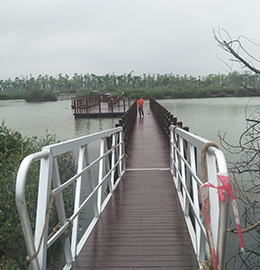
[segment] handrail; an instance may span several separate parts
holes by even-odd
[[[28,172],[29,167],[33,162],[43,159],[41,158],[45,158],[49,155],[49,151],[44,150],[38,153],[35,153],[28,156],[23,160],[19,168],[17,176],[16,187],[16,203],[19,214],[22,227],[25,238],[25,241],[28,253],[32,255],[36,253],[36,249],[34,244],[32,231],[29,220],[28,212],[26,207],[25,192],[26,177]],[[33,260],[32,265],[33,269],[39,269],[39,264],[37,260]]]
[[[125,162],[123,132],[123,127],[117,127],[112,129],[79,138],[43,147],[42,151],[28,156],[22,161],[18,171],[16,183],[16,203],[20,219],[29,257],[35,257],[31,262],[32,269],[46,269],[47,250],[63,233],[67,231],[71,222],[73,222],[73,227],[71,237],[65,239],[64,251],[66,263],[63,269],[69,269],[85,242],[103,210],[112,195],[114,190],[120,181],[125,171]],[[35,228],[35,239],[34,239],[26,205],[25,194],[26,181],[28,170],[31,164],[40,159],[40,170],[37,212]],[[72,178],[64,180],[61,185],[57,158],[60,154],[77,150],[78,154],[78,171]],[[47,240],[48,226],[48,220],[46,220],[46,214],[49,206],[50,198],[50,193],[54,194],[59,221],[61,227],[56,234]],[[95,214],[85,232],[78,242],[78,237],[79,215],[85,205],[92,201],[92,208]],[[69,218],[66,215],[62,193],[67,187],[76,183],[75,195],[74,212]],[[82,179],[84,173],[88,173],[91,186],[90,194],[81,202],[83,184]],[[90,144],[100,142],[100,155],[91,162],[88,149]],[[108,193],[106,196],[101,190],[107,186]],[[96,169],[96,180],[93,176]],[[39,253],[36,253],[39,246],[40,246]]]
[[[171,170],[179,198],[184,214],[185,218],[197,259],[200,264],[204,261],[209,259],[210,255],[209,247],[207,241],[206,226],[205,228],[201,197],[199,191],[200,186],[203,184],[201,180],[201,168],[197,166],[196,162],[203,146],[210,141],[205,139],[184,130],[176,126],[170,125],[171,165]],[[226,237],[229,206],[229,200],[228,196],[224,202],[220,201],[216,190],[210,188],[209,195],[210,205],[215,205],[210,210],[210,215],[213,235],[215,246],[215,250],[217,251],[218,269],[223,269]],[[218,187],[219,183],[217,176],[219,174],[227,174],[227,168],[225,158],[223,152],[213,146],[209,146],[206,152],[206,159],[208,176],[208,182]]]
[[[188,131],[190,129],[187,127],[183,127],[183,123],[181,121],[177,121],[177,117],[175,117],[164,107],[161,104],[151,97],[150,98],[150,107],[153,112],[153,113],[168,144],[170,144],[170,126],[173,125],[177,125],[184,129]]]
[[[136,99],[127,111],[122,117],[119,121],[119,124],[116,124],[116,128],[118,126],[122,126],[123,128],[124,137],[125,145],[125,150],[127,154],[128,146],[129,148],[131,138],[135,123],[136,123],[137,109],[137,101]]]
[[[210,141],[188,132],[189,127],[183,127],[183,123],[178,121],[170,112],[154,99],[150,97],[150,107],[171,149],[170,154],[171,159],[170,166],[174,181],[190,235],[192,242],[199,264],[201,265],[203,261],[208,260],[210,256],[210,252],[207,237],[206,228],[204,220],[201,197],[199,189],[202,185],[202,169],[197,166],[198,157],[203,146]],[[214,205],[214,209],[210,208],[210,215],[214,241],[215,245],[214,247],[217,253],[218,269],[223,269],[226,237],[228,215],[230,198],[227,195],[225,202],[220,202],[216,190],[210,189],[209,193],[210,205]],[[207,173],[210,176],[207,181],[217,187],[220,184],[217,175],[220,174],[228,175],[225,157],[222,151],[214,147],[208,146],[206,154]]]

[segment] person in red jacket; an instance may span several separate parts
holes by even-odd
[[[143,106],[144,102],[142,98],[138,98],[137,105],[138,103],[138,108],[140,117],[144,117]]]

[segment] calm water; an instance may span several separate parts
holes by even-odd
[[[13,101],[0,101],[0,120],[4,119],[7,126],[8,127],[20,132],[24,136],[32,137],[33,136],[44,137],[48,133],[57,135],[58,140],[66,140],[86,135],[108,129],[113,128],[118,121],[116,118],[106,119],[75,119],[72,112],[70,100],[60,100],[56,102],[28,103],[22,100],[15,100]]]
[[[218,143],[218,133],[222,134],[226,132],[226,136],[227,140],[236,143],[238,138],[245,128],[245,115],[255,110],[260,105],[260,99],[238,98],[216,98],[212,99],[201,99],[179,100],[160,100],[160,103],[168,109],[178,120],[183,122],[184,126],[188,126],[192,132],[211,141]]]
[[[104,119],[75,119],[71,108],[70,100],[60,100],[57,102],[33,103],[31,104],[21,100],[15,100],[13,101],[0,101],[0,120],[5,120],[7,127],[18,131],[24,136],[33,136],[44,137],[47,133],[52,134],[56,134],[59,140],[66,140],[82,136],[114,127],[118,122],[118,118]],[[216,98],[212,99],[171,100],[159,100],[159,102],[169,110],[178,120],[183,122],[184,126],[188,126],[191,132],[219,144],[218,133],[222,134],[226,133],[226,139],[231,143],[236,144],[240,135],[245,129],[245,119],[248,115],[259,107],[260,100],[256,98],[252,99],[246,98]],[[238,250],[238,237],[228,234],[227,249],[226,259],[231,258]],[[145,100],[144,109],[146,116],[144,117],[149,117],[147,113],[149,101]],[[244,238],[246,243],[250,243],[252,236],[248,235]],[[228,154],[224,152],[227,158]],[[230,215],[233,215],[231,211]]]
[[[33,136],[44,137],[47,131],[50,134],[56,134],[59,140],[66,140],[82,136],[114,127],[118,120],[117,118],[95,119],[75,119],[70,106],[70,100],[59,100],[58,102],[28,103],[22,100],[16,100],[12,101],[0,101],[0,121],[4,119],[8,127],[20,132],[24,136]],[[219,132],[222,134],[226,132],[226,137],[229,142],[236,143],[239,136],[245,129],[245,121],[246,107],[248,113],[259,107],[260,99],[238,98],[215,98],[213,99],[168,100],[159,100],[159,102],[169,110],[178,120],[183,122],[184,126],[188,126],[192,132],[211,141],[218,143],[218,136]],[[145,104],[144,111],[147,112],[147,106],[149,102],[145,100]]]

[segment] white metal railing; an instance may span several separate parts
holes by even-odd
[[[171,170],[185,218],[197,259],[200,265],[205,260],[209,259],[209,246],[207,242],[206,228],[202,205],[202,200],[200,196],[200,188],[202,184],[202,172],[200,166],[197,166],[202,147],[210,141],[205,139],[184,130],[176,126],[170,126],[171,138]],[[223,269],[225,247],[228,215],[229,205],[230,199],[226,196],[225,202],[220,202],[218,194],[216,189],[209,189],[209,198],[211,207],[209,216],[211,221],[212,231],[215,247],[216,252],[217,250],[218,269]],[[227,174],[227,168],[224,155],[220,150],[212,146],[208,146],[206,153],[206,158],[208,182],[216,186],[220,185],[217,174]]]
[[[122,126],[112,129],[64,142],[44,147],[42,151],[28,156],[22,161],[17,175],[16,192],[16,202],[21,222],[27,249],[29,256],[37,255],[31,262],[32,269],[46,269],[47,251],[61,235],[68,232],[71,222],[74,222],[70,237],[65,239],[64,249],[65,263],[62,269],[70,269],[73,261],[79,253],[91,232],[104,208],[125,171],[124,140]],[[199,264],[209,258],[209,247],[207,239],[202,203],[199,190],[202,184],[200,166],[197,165],[202,147],[209,141],[175,126],[170,126],[171,170],[191,239]],[[218,269],[222,269],[224,259],[226,231],[229,205],[229,197],[221,203],[216,189],[209,189],[209,198],[211,206],[210,217],[215,248],[217,252]],[[34,238],[26,206],[25,191],[27,174],[31,164],[40,160],[40,167],[37,210],[35,223]],[[207,148],[206,157],[208,181],[215,186],[219,186],[218,174],[227,174],[227,168],[225,158],[222,152],[215,147],[211,146]],[[57,157],[65,153],[77,150],[77,173],[69,179],[60,179]],[[51,199],[50,193],[55,197],[57,212],[61,228],[48,240],[48,218],[47,214]],[[71,185],[75,185],[74,210],[72,215],[68,218],[65,210],[62,192]],[[79,217],[86,203],[90,203],[94,215],[85,231],[79,236]],[[95,159],[91,161],[89,148],[91,143],[96,143],[95,149],[99,145],[99,153]],[[86,173],[90,188],[89,194],[82,199],[85,175]],[[104,186],[108,187],[109,193],[104,195]],[[111,148],[107,144],[107,138],[111,138]],[[40,246],[39,253],[36,251]],[[117,169],[117,176],[114,175]]]
[[[47,249],[63,234],[67,232],[71,222],[73,222],[73,227],[71,237],[67,237],[64,244],[65,264],[63,269],[70,269],[73,261],[80,251],[98,219],[100,215],[125,171],[124,144],[123,132],[122,127],[117,127],[109,130],[44,147],[42,151],[28,156],[23,160],[18,171],[16,185],[16,203],[25,239],[28,255],[31,257],[38,253],[31,262],[32,269],[46,269]],[[35,225],[34,238],[26,206],[25,191],[26,181],[28,170],[31,164],[40,159],[40,168],[37,211]],[[78,159],[77,173],[71,178],[61,182],[57,159],[58,156],[76,150],[78,153]],[[60,227],[59,231],[48,240],[48,218],[47,214],[51,198],[51,193],[55,198]],[[78,241],[79,216],[85,205],[90,202],[91,203],[94,216],[86,230]],[[72,216],[68,217],[66,215],[62,193],[62,191],[71,185],[75,185],[74,210]],[[83,174],[87,173],[91,188],[89,195],[82,202],[82,196]],[[98,142],[100,146],[100,154],[95,160],[91,161],[89,151],[89,145],[94,142]],[[105,196],[102,191],[104,184],[108,186],[109,193]],[[112,146],[108,150],[107,141],[108,136],[111,140]],[[97,167],[96,178],[93,176],[93,168]],[[117,179],[115,179],[115,170],[117,170]],[[40,246],[39,253],[36,251]]]

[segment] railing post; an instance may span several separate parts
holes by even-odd
[[[173,175],[175,175],[174,170],[174,146],[175,142],[174,135],[172,129],[170,129],[170,168]]]
[[[77,102],[78,101],[74,100],[74,112],[75,116],[77,112]]]
[[[36,254],[36,249],[39,248],[35,244],[33,237],[32,230],[26,205],[25,193],[26,181],[28,170],[31,163],[37,160],[44,158],[48,158],[49,151],[41,151],[41,152],[29,155],[22,162],[19,168],[16,181],[16,189],[15,193],[16,199],[16,204],[22,228],[28,254],[31,257]],[[37,255],[36,258],[31,261],[31,266],[33,270],[41,270]]]
[[[121,159],[122,155],[124,155],[125,151],[124,147],[124,143],[123,130],[119,133],[119,141],[120,145],[119,150],[119,156]],[[121,178],[122,175],[122,171],[126,170],[125,169],[125,155],[123,159],[123,160],[120,161],[119,166],[119,174]]]
[[[137,102],[136,100],[122,117],[119,121],[119,126],[122,126],[123,130],[124,149],[125,153],[127,153],[127,150],[129,145],[133,130],[136,121],[137,111]],[[115,125],[118,126],[118,124]]]
[[[90,187],[91,189],[91,191],[93,191],[95,187],[95,183],[93,178],[92,169],[93,168],[90,168],[87,173]],[[88,151],[89,147],[88,145],[89,144],[85,145],[85,150],[84,154],[86,165],[86,166],[90,165],[91,161],[90,160],[89,149]],[[98,215],[98,210],[97,205],[98,204],[94,203],[93,204],[94,215],[97,217]],[[97,195],[94,195],[94,197],[93,202],[97,202]]]
[[[218,242],[217,247],[218,269],[220,269],[220,270],[224,268],[225,256],[226,239],[228,223],[229,211],[230,198],[225,191],[225,200],[224,202],[220,202],[220,208],[219,227]]]
[[[113,171],[111,173],[110,181],[109,185],[110,191],[114,192],[114,181],[115,173],[115,169],[113,169]],[[111,154],[111,168],[113,168],[115,163],[115,159],[116,153],[114,152],[118,151],[114,148]],[[111,147],[115,147],[116,145],[116,134],[113,134],[112,136],[112,140]]]
[[[98,216],[99,216],[101,212],[102,192],[102,187],[99,187],[98,191],[97,200],[97,204]],[[102,158],[100,159],[99,164],[99,170],[98,179],[98,183],[99,185],[102,181],[103,175],[103,170],[104,158]],[[103,137],[100,142],[100,157],[102,157],[104,154],[105,143],[105,139]]]
[[[178,123],[177,121],[177,125],[181,127],[182,129],[183,125],[183,122],[179,121]]]
[[[181,191],[181,179],[180,179],[181,177],[179,172],[181,171],[181,159],[177,150],[175,152],[176,161],[175,159],[176,164],[176,168],[177,174],[176,172],[177,187],[177,191]],[[178,137],[178,134],[177,137],[178,138],[177,143],[178,145],[175,146],[179,149],[180,149],[180,141]]]
[[[78,215],[73,222],[72,235],[72,242],[71,247],[73,260],[74,259],[75,261],[76,253],[78,229],[78,224],[79,220]],[[81,193],[82,178],[81,176],[77,179],[76,184],[75,195],[74,208],[74,212],[76,212],[79,208],[80,205]],[[85,146],[84,146],[79,149],[78,164],[78,168],[77,173],[80,173],[82,170],[84,166],[84,158]]]
[[[113,115],[113,99],[111,99],[111,111]]]
[[[60,192],[55,195],[55,200],[57,208],[57,212],[59,220],[60,225],[63,226],[66,222],[66,214],[64,205],[63,196],[61,192]],[[72,254],[70,244],[70,240],[67,236],[64,240],[64,252],[67,264],[72,264],[73,259],[72,258]],[[61,184],[58,166],[57,158],[54,158],[53,177],[53,188],[57,188],[57,187],[61,186]]]
[[[194,243],[195,251],[199,259],[199,261],[203,261],[205,258],[206,251],[205,247],[206,239],[200,227],[197,219],[195,217],[194,223],[195,223],[194,227],[196,234],[196,243]],[[192,192],[194,204],[195,215],[199,216],[200,214],[200,206],[198,188],[198,184],[195,179],[194,176],[191,176],[192,190]],[[195,174],[196,172],[197,174],[196,157],[196,148],[192,145],[189,144],[188,148],[189,148],[188,154],[189,158],[190,165]]]
[[[53,164],[53,158],[51,154],[47,158],[41,159],[40,172],[38,194],[38,198],[36,218],[35,233],[35,246],[38,247],[43,233],[43,238],[41,246],[40,251],[37,257],[40,265],[40,269],[46,269],[47,255],[46,251],[47,247],[48,225],[49,222],[46,219],[47,212],[49,207],[50,197],[51,183]],[[45,231],[43,231],[44,225],[47,221],[47,225]]]
[[[88,98],[86,98],[86,106],[87,114],[89,114],[89,105]]]
[[[206,158],[208,181],[213,184],[213,185],[218,186],[217,169],[215,165],[216,164],[216,160],[215,156],[207,151],[206,154]],[[215,215],[215,213],[219,213],[219,204],[215,205],[214,204],[214,209],[211,207],[210,213],[210,217],[212,229],[213,236],[215,245],[216,245],[218,241],[217,237],[219,230],[218,225],[219,222],[218,215]],[[219,201],[218,197],[218,193],[216,189],[209,189],[209,197],[211,201]],[[215,246],[216,251],[217,247]],[[210,175],[210,180],[209,178]]]

